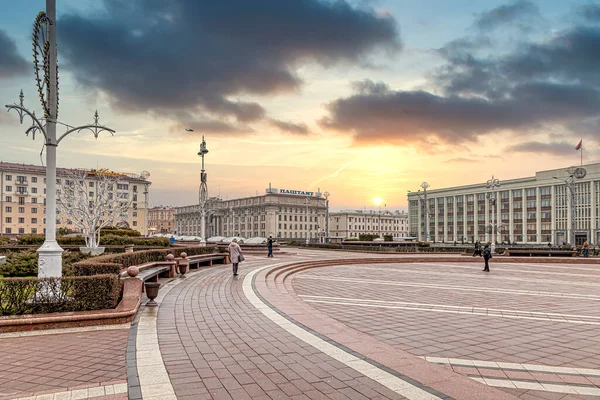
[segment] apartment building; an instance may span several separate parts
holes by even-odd
[[[148,214],[148,230],[150,234],[163,233],[173,233],[175,228],[175,208],[170,206],[157,206],[149,209]]]
[[[330,212],[329,225],[329,233],[331,237],[357,238],[362,234],[372,234],[377,235],[383,238],[384,235],[391,235],[394,237],[408,237],[409,233],[408,214],[404,211],[372,210],[344,210],[337,212]]]
[[[535,176],[500,181],[500,186],[494,189],[486,187],[486,182],[470,185],[432,190],[427,190],[426,199],[423,192],[410,192],[408,196],[411,234],[425,240],[440,242],[472,242],[476,240],[491,241],[493,231],[498,242],[541,244],[547,243],[558,244],[574,242],[579,245],[586,241],[600,244],[600,163],[536,172]]]
[[[16,236],[23,234],[45,234],[46,205],[46,186],[45,167],[39,166],[4,162],[0,162],[0,235]],[[114,189],[132,199],[132,203],[127,220],[123,222],[129,227],[138,231],[144,235],[148,234],[147,225],[149,188],[152,183],[144,177],[135,174],[121,173],[104,170],[86,170],[57,168],[57,187],[59,191],[63,180],[71,176],[75,173],[85,176],[89,190],[94,191],[94,181],[98,179],[98,173],[108,173],[117,178],[117,183]],[[77,228],[70,220],[64,220],[57,215],[57,229],[64,228],[77,232]]]

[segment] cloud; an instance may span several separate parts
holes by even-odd
[[[310,133],[308,126],[304,123],[296,123],[283,121],[275,119],[270,119],[269,122],[271,125],[276,127],[282,131],[300,135],[306,135]]]
[[[450,42],[437,51],[446,61],[428,76],[430,91],[416,90],[394,90],[384,83],[367,80],[352,84],[355,93],[326,104],[327,115],[318,121],[322,127],[351,135],[356,141],[400,144],[413,143],[432,152],[438,143],[452,145],[474,143],[482,136],[497,133],[508,133],[517,137],[539,130],[564,131],[566,136],[579,136],[583,127],[596,140],[600,139],[598,131],[600,112],[600,54],[596,49],[600,48],[600,26],[574,25],[540,41],[524,40],[501,53],[486,39],[479,36],[464,38]]]
[[[26,74],[28,71],[27,69],[29,66],[25,59],[18,54],[16,44],[8,35],[4,30],[0,30],[0,79],[7,79]]]
[[[488,11],[477,14],[474,24],[480,31],[490,31],[502,26],[511,25],[517,26],[521,31],[527,31],[531,29],[531,19],[540,17],[539,11],[536,5],[530,1],[524,0],[520,0],[509,4],[505,4]]]
[[[455,158],[444,161],[447,163],[479,163],[482,161],[480,160],[472,159],[461,157],[457,157],[459,158]]]
[[[186,122],[174,125],[169,129],[173,133],[191,136],[205,134],[225,135],[234,134],[247,134],[254,131],[251,127],[220,120],[201,119],[186,119]],[[193,130],[193,132],[186,131],[188,128]]]
[[[107,94],[117,109],[171,115],[174,110],[201,111],[219,119],[232,117],[244,123],[265,119],[266,112],[260,104],[242,99],[252,95],[270,95],[297,90],[303,83],[296,70],[308,61],[328,66],[343,63],[361,63],[376,49],[395,50],[401,46],[396,22],[390,15],[377,14],[372,8],[355,8],[345,0],[332,1],[318,0],[289,1],[271,0],[174,0],[166,2],[161,0],[104,0],[105,13],[92,15],[68,14],[61,17],[59,33],[61,55],[78,82],[88,89],[97,89]]]
[[[546,154],[558,156],[570,156],[575,154],[575,147],[577,143],[555,142],[527,142],[521,143],[507,147],[505,151],[510,152],[534,153],[541,154]]]
[[[600,21],[600,5],[594,4],[588,4],[586,5],[580,6],[577,11],[578,14],[585,19],[589,20],[590,21],[596,22]]]

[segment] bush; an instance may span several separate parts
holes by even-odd
[[[186,252],[188,256],[212,253],[217,253],[221,250],[214,246],[197,246],[193,247],[178,247],[171,249],[159,249],[140,251],[129,253],[110,254],[97,257],[75,264],[75,271],[84,266],[90,266],[91,271],[95,268],[99,270],[103,266],[110,264],[116,264],[120,266],[120,269],[125,269],[131,266],[135,266],[145,264],[151,262],[164,261],[167,254],[173,254],[177,256],[182,252]]]
[[[385,235],[383,236],[384,240],[385,241],[389,241],[389,242],[393,241],[393,235]]]
[[[6,245],[10,244],[11,241],[10,238],[6,237],[0,236],[0,245]]]
[[[62,236],[64,237],[59,237],[57,238],[57,242],[61,245],[81,246],[85,246],[85,239],[81,236],[70,236],[66,237]]]
[[[92,260],[89,261],[78,263],[74,265],[74,275],[79,276],[90,276],[99,275],[110,274],[119,275],[121,268],[121,264],[115,263],[96,263]]]
[[[20,277],[37,276],[37,252],[29,250],[28,251],[18,252],[12,252],[7,255],[6,263],[0,266],[0,274],[6,277]]]
[[[101,229],[101,236],[106,235],[126,236],[133,237],[137,237],[142,236],[140,232],[132,229],[124,228],[106,227]]]
[[[119,279],[114,275],[98,275],[89,277],[69,277],[40,279],[36,278],[12,278],[0,280],[0,315],[15,315],[60,312],[71,312],[107,309],[114,309],[119,302],[120,286]]]
[[[100,245],[128,245],[133,243],[132,239],[130,237],[126,236],[115,235],[111,233],[100,237]]]
[[[45,236],[41,234],[26,234],[18,237],[18,243],[22,245],[39,245],[43,244],[45,240]]]
[[[359,234],[359,240],[362,241],[373,241],[374,239],[379,237],[379,235],[373,234]]]
[[[418,242],[417,246],[420,247],[430,247],[431,243],[429,242]]]
[[[133,241],[134,244],[140,246],[147,246],[166,247],[170,246],[170,242],[168,238],[165,238],[159,237],[157,238],[135,238]]]

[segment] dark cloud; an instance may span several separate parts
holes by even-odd
[[[493,9],[476,15],[476,19],[474,23],[475,27],[483,31],[490,31],[502,26],[509,25],[513,25],[524,31],[531,30],[531,20],[540,17],[539,11],[536,5],[530,1],[524,0],[520,0],[512,3],[499,6]]]
[[[265,119],[265,110],[258,103],[231,99],[250,95],[268,95],[296,90],[302,82],[295,69],[305,62],[316,62],[327,66],[343,62],[352,63],[364,61],[370,52],[380,48],[388,50],[400,48],[396,21],[390,15],[378,15],[370,8],[355,8],[345,0],[218,0],[104,0],[106,12],[100,15],[65,15],[60,19],[58,27],[61,54],[77,81],[87,88],[98,89],[108,94],[118,109],[140,111],[150,111],[165,115],[179,109],[207,112],[217,118],[234,117],[242,123]]]
[[[553,142],[537,142],[526,142],[513,145],[508,147],[505,151],[510,152],[535,153],[538,154],[546,154],[558,156],[570,156],[575,154],[575,146],[579,143]]]
[[[276,127],[282,131],[300,135],[306,135],[310,133],[309,129],[307,125],[303,123],[296,123],[283,121],[275,119],[270,119],[269,122],[271,125]]]
[[[18,54],[15,42],[2,30],[0,30],[0,79],[6,78],[10,78],[21,75],[25,75],[28,71],[29,66],[25,59]]]
[[[578,10],[577,10],[579,15],[586,19],[590,21],[599,22],[600,20],[600,5],[594,4],[590,4],[586,5],[580,6]]]
[[[600,25],[575,25],[539,42],[524,39],[510,49],[500,53],[485,36],[467,37],[450,42],[437,51],[446,61],[429,76],[429,84],[436,92],[394,90],[383,83],[376,83],[369,80],[353,84],[355,93],[327,104],[328,115],[319,121],[322,127],[352,134],[357,141],[372,141],[398,143],[418,143],[428,148],[433,143],[461,144],[476,141],[480,136],[501,131],[508,131],[515,135],[524,135],[534,130],[563,131],[565,136],[580,136],[582,128],[594,140],[600,140],[600,64]]]

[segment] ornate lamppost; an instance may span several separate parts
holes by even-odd
[[[40,12],[35,19],[33,32],[34,68],[38,91],[44,115],[43,118],[37,118],[34,111],[31,111],[24,106],[24,96],[21,90],[18,104],[6,105],[7,111],[14,110],[19,114],[21,125],[27,115],[33,123],[25,132],[28,137],[30,133],[34,140],[36,133],[41,133],[44,137],[44,145],[46,149],[46,225],[45,240],[43,244],[38,250],[38,278],[62,277],[62,254],[63,250],[56,241],[56,153],[59,143],[67,136],[72,133],[87,130],[91,131],[96,140],[101,132],[116,133],[111,129],[100,125],[97,110],[94,116],[94,123],[73,127],[58,121],[58,75],[56,41],[56,0],[46,0],[46,12]],[[66,131],[57,139],[57,123],[65,127]]]
[[[202,160],[201,177],[201,181],[199,191],[199,200],[201,215],[201,237],[203,241],[206,241],[206,204],[208,199],[207,176],[204,165],[204,156],[209,152],[206,146],[205,140],[203,135],[202,140],[198,154]]]
[[[584,178],[587,172],[585,168],[581,167],[571,167],[566,170],[569,176],[565,179],[556,177],[553,178],[564,182],[570,193],[570,207],[571,211],[570,226],[570,233],[569,237],[570,243],[573,248],[576,248],[575,239],[575,233],[576,225],[575,221],[576,211],[576,203],[575,199],[576,185],[575,180]]]
[[[495,221],[496,215],[496,188],[500,187],[500,180],[493,177],[489,180],[488,180],[485,187],[492,190],[491,196],[489,193],[488,198],[492,205],[492,215],[491,226],[492,230],[491,251],[493,255],[495,253],[496,239],[495,234],[496,236],[496,225]]]
[[[326,200],[326,219],[325,238],[325,243],[329,243],[329,202],[328,198],[330,195],[330,193],[326,191],[324,194],[323,194]]]

